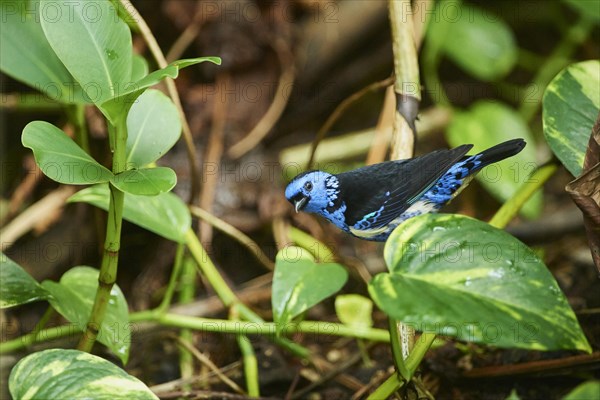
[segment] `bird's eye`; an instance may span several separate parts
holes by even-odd
[[[304,184],[304,188],[308,191],[311,191],[313,189],[313,185],[312,182],[308,181]]]

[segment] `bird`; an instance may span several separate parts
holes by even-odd
[[[437,150],[411,159],[388,161],[337,174],[333,174],[320,170],[312,170],[301,173],[291,180],[285,190],[285,197],[293,205],[296,212],[301,211],[320,215],[340,229],[358,238],[371,241],[385,241],[396,227],[407,219],[423,214],[438,211],[460,193],[483,167],[517,154],[527,145],[523,139],[513,139],[494,146],[474,155],[466,155],[473,145],[466,144],[450,149]]]

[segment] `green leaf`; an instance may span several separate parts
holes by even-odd
[[[93,103],[100,104],[121,94],[131,82],[132,60],[132,44],[131,33],[127,25],[118,17],[117,12],[109,0],[96,0],[81,2],[41,2],[40,13],[41,24],[46,37],[56,54],[65,66],[82,87]]]
[[[369,299],[363,296],[355,294],[350,294],[346,295],[338,295],[335,300],[335,307],[338,318],[343,324],[359,328],[367,328],[373,326],[372,314],[373,302]]]
[[[591,352],[590,347],[568,302],[548,269],[532,250],[512,236],[483,222],[460,215],[428,214],[406,220],[392,233],[385,246],[384,257],[390,272],[378,274],[369,284],[369,291],[376,304],[389,315],[422,331],[429,331],[467,341],[478,342],[500,347],[514,347],[539,350],[574,349]]]
[[[272,287],[272,303],[273,315],[278,332],[284,329],[286,324],[290,322],[296,316],[340,290],[347,280],[347,273],[341,265],[334,263],[316,263],[310,254],[305,250],[299,247],[289,246],[280,251],[277,255]]]
[[[181,132],[181,123],[178,111],[174,104],[168,97],[158,90],[150,89],[143,93],[132,106],[127,117],[127,126],[128,134],[126,147],[127,157],[127,165],[137,168],[144,166],[157,160],[165,154],[179,139]]]
[[[528,126],[519,113],[498,102],[489,102],[481,101],[476,103],[467,112],[459,113],[453,118],[447,130],[446,138],[451,146],[455,147],[467,143],[475,145],[469,154],[475,154],[500,143],[504,141],[516,138],[522,138],[527,142],[527,146],[518,154],[484,168],[476,178],[494,197],[503,202],[512,197],[519,187],[529,180],[529,176],[537,166],[535,161],[536,157],[535,142]],[[541,191],[533,196],[523,207],[522,212],[526,217],[531,218],[537,217],[541,211],[543,202],[543,195]]]
[[[154,85],[169,77],[174,79],[177,78],[180,70],[187,67],[204,62],[210,62],[221,66],[221,59],[218,57],[197,57],[199,58],[184,59],[178,60],[173,62],[164,68],[153,72],[136,82],[135,86],[137,90],[145,89]]]
[[[83,91],[53,51],[46,38],[40,24],[32,14],[28,12],[40,6],[39,2],[28,4],[24,1],[2,1],[2,29],[0,29],[0,69],[8,75],[43,93],[53,100],[65,103],[82,103],[86,102]]]
[[[147,62],[145,58],[137,54],[133,54],[132,65],[131,80],[135,82],[141,79],[147,75],[149,71],[149,67]]]
[[[562,71],[550,82],[543,96],[543,128],[545,137],[551,149],[571,174],[576,177],[581,174],[585,154],[592,129],[600,109],[600,61],[594,60],[572,64]]]
[[[171,169],[166,167],[159,167],[155,168],[144,168],[128,170],[114,176],[114,178],[111,182],[119,189],[124,192],[136,195],[153,196],[169,191],[175,186],[177,179],[175,172]]]
[[[565,396],[562,400],[581,400],[600,399],[600,381],[596,380],[590,380],[579,385]]]
[[[23,268],[7,257],[4,253],[0,253],[0,308],[7,308],[35,301],[47,299],[49,295],[37,282],[34,278],[29,275]]]
[[[191,216],[186,206],[181,199],[172,193],[164,193],[157,196],[139,196],[125,193],[123,218],[133,223],[168,239],[181,243],[185,243],[185,236],[191,225]],[[108,209],[110,192],[107,185],[97,185],[80,191],[69,198],[68,202],[86,202],[107,211]]]
[[[83,331],[90,317],[98,284],[99,271],[93,268],[85,266],[79,266],[70,269],[62,276],[59,283],[47,280],[42,283],[42,287],[52,295],[49,301],[56,311]],[[127,303],[125,298],[118,286],[114,285],[111,292],[105,318],[99,331],[98,340],[110,349],[126,364],[128,360],[131,336]]]
[[[112,179],[113,173],[98,163],[61,130],[48,122],[42,121],[33,121],[24,128],[22,136],[22,145],[33,150],[36,162],[44,174],[54,181],[67,184],[90,184],[107,182]]]
[[[9,378],[9,391],[14,399],[86,399],[105,400],[120,399],[143,400],[158,400],[157,396],[143,383],[112,363],[101,358],[78,350],[62,349],[50,349],[31,354],[20,360],[12,369]]]
[[[433,21],[428,34],[435,36],[431,40],[437,43],[442,43],[442,49],[447,56],[466,71],[477,78],[486,81],[496,81],[509,73],[516,63],[518,52],[513,33],[507,24],[499,17],[486,10],[464,4],[445,8],[441,2],[441,17]]]
[[[164,68],[153,72],[137,81],[126,85],[123,91],[116,97],[108,100],[99,105],[99,108],[109,121],[114,125],[118,118],[129,110],[135,102],[138,97],[148,88],[159,83],[166,78],[177,78],[180,69],[206,61],[221,65],[221,59],[217,57],[201,57],[175,61]]]

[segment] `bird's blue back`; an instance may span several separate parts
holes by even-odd
[[[522,139],[516,139],[498,145],[476,155],[464,156],[472,145],[464,145],[451,150],[441,150],[408,160],[386,162],[335,175],[320,171],[311,171],[298,176],[286,187],[286,198],[296,205],[296,209],[321,215],[341,229],[359,238],[374,241],[385,241],[396,227],[406,219],[429,212],[436,212],[456,196],[484,166],[518,153],[526,145]]]

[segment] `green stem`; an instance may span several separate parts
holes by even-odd
[[[419,337],[420,338],[416,341],[411,353],[406,360],[405,364],[409,372],[409,379],[412,377],[420,364],[423,358],[433,343],[436,337],[434,333],[423,332]]]
[[[74,105],[69,105],[67,109],[69,118],[74,126],[74,134],[76,141],[79,145],[86,153],[90,154],[89,138],[85,116],[85,105],[81,104],[72,104]]]
[[[544,184],[556,171],[559,166],[555,163],[550,163],[536,169],[527,180],[515,193],[509,200],[504,203],[489,222],[490,225],[502,229],[516,216],[525,203],[535,192],[541,188]]]
[[[55,311],[53,307],[49,306],[44,313],[34,328],[32,334],[36,335],[41,331],[42,331],[52,316],[54,315]],[[34,340],[36,339],[34,335]]]
[[[403,380],[398,374],[393,374],[368,397],[368,400],[376,400],[389,398],[394,393],[404,385],[407,381],[411,379],[426,353],[432,344],[436,336],[432,333],[423,333],[416,342],[408,358],[403,362],[408,372],[407,379]]]
[[[370,394],[367,400],[376,400],[387,399],[402,387],[406,383],[398,375],[397,373],[393,373],[390,377],[383,382],[375,391]]]
[[[188,303],[192,301],[194,297],[196,289],[196,279],[195,262],[190,258],[186,258],[183,262],[183,266],[180,279],[181,285],[181,289],[179,295],[179,302],[182,304]],[[188,378],[193,376],[193,356],[191,352],[183,346],[180,348],[179,365],[180,363],[181,378]],[[182,329],[179,335],[182,342],[192,345],[193,343],[193,335],[191,329]],[[162,314],[166,313],[167,309],[163,309],[161,313]],[[190,386],[185,389],[192,390],[191,386]]]
[[[98,281],[98,286],[91,314],[84,333],[79,341],[78,349],[83,351],[90,352],[98,335],[104,319],[112,288],[116,281],[118,265],[124,198],[124,193],[110,183],[110,195],[106,234],[103,256]],[[113,174],[117,174],[125,170],[127,130],[125,115],[118,122],[114,130]]]
[[[170,279],[163,298],[160,304],[155,310],[159,313],[165,313],[168,309],[171,303],[172,299],[178,279],[181,274],[182,266],[182,262],[185,246],[182,244],[178,244],[175,257],[173,269],[171,274]],[[180,297],[180,302],[185,302],[190,298],[182,299],[183,291]],[[193,291],[192,293],[192,299],[193,297]]]
[[[258,373],[258,363],[252,346],[247,336],[245,335],[235,335],[243,357],[244,372],[247,392],[250,397],[260,397]]]
[[[250,397],[260,397],[258,366],[257,359],[253,348],[247,335],[241,334],[236,334],[236,340],[241,351],[244,369],[244,373],[246,384],[246,389]],[[232,307],[230,314],[230,319],[234,321],[238,321],[239,317],[236,309]]]
[[[371,358],[370,358],[368,349],[367,342],[361,339],[357,339],[357,344],[360,355],[365,368],[371,368],[375,365],[374,364]]]
[[[251,335],[265,335],[271,337],[276,337],[276,323],[270,322],[233,321],[229,320],[194,317],[169,313],[161,315],[151,311],[130,314],[130,322],[154,322],[166,326],[182,328],[188,328],[205,332],[225,333]],[[297,333],[302,333],[306,334],[357,338],[380,342],[389,342],[390,338],[387,330],[372,328],[365,328],[359,329],[342,324],[319,321],[302,321],[287,324],[282,330],[282,335],[289,335]]]
[[[276,324],[272,322],[232,321],[228,320],[193,317],[169,313],[161,314],[153,310],[149,310],[130,314],[130,323],[147,322],[152,322],[166,326],[191,329],[205,332],[266,335],[270,337],[276,337]],[[303,321],[287,324],[282,330],[282,334],[289,334],[302,333],[312,335],[320,335],[364,339],[370,341],[389,343],[390,339],[389,332],[383,329],[371,328],[356,329],[343,324],[318,321]],[[80,330],[75,325],[65,325],[63,326],[44,329],[38,332],[32,332],[12,340],[0,343],[0,355],[21,349],[31,344],[72,335]],[[305,358],[309,355],[306,349],[297,346],[307,352],[299,355]],[[407,360],[407,365],[410,365],[412,355]],[[416,349],[421,341],[417,341]]]
[[[211,285],[220,299],[226,307],[230,307],[237,301],[237,297],[221,276],[209,257],[205,250],[192,229],[190,229],[186,234],[186,244],[190,252],[201,272]]]
[[[244,320],[256,323],[265,323],[260,317],[246,306],[240,302],[236,295],[223,279],[205,251],[194,232],[190,228],[186,235],[186,243],[201,272],[211,285],[220,299],[226,307],[236,307],[239,314]],[[310,354],[309,350],[287,339],[276,337],[273,340],[278,344],[300,357],[307,358]]]
[[[78,334],[81,332],[80,327],[73,325],[63,325],[61,326],[43,329],[37,331],[35,330],[29,333],[14,339],[0,343],[0,354],[10,353],[27,347],[33,344],[57,339]]]
[[[389,329],[392,354],[397,371],[402,379],[407,380],[410,374],[405,364],[405,360],[408,356],[410,350],[406,349],[402,345],[403,341],[407,339],[400,334],[403,327],[402,323],[390,317],[389,320]]]

